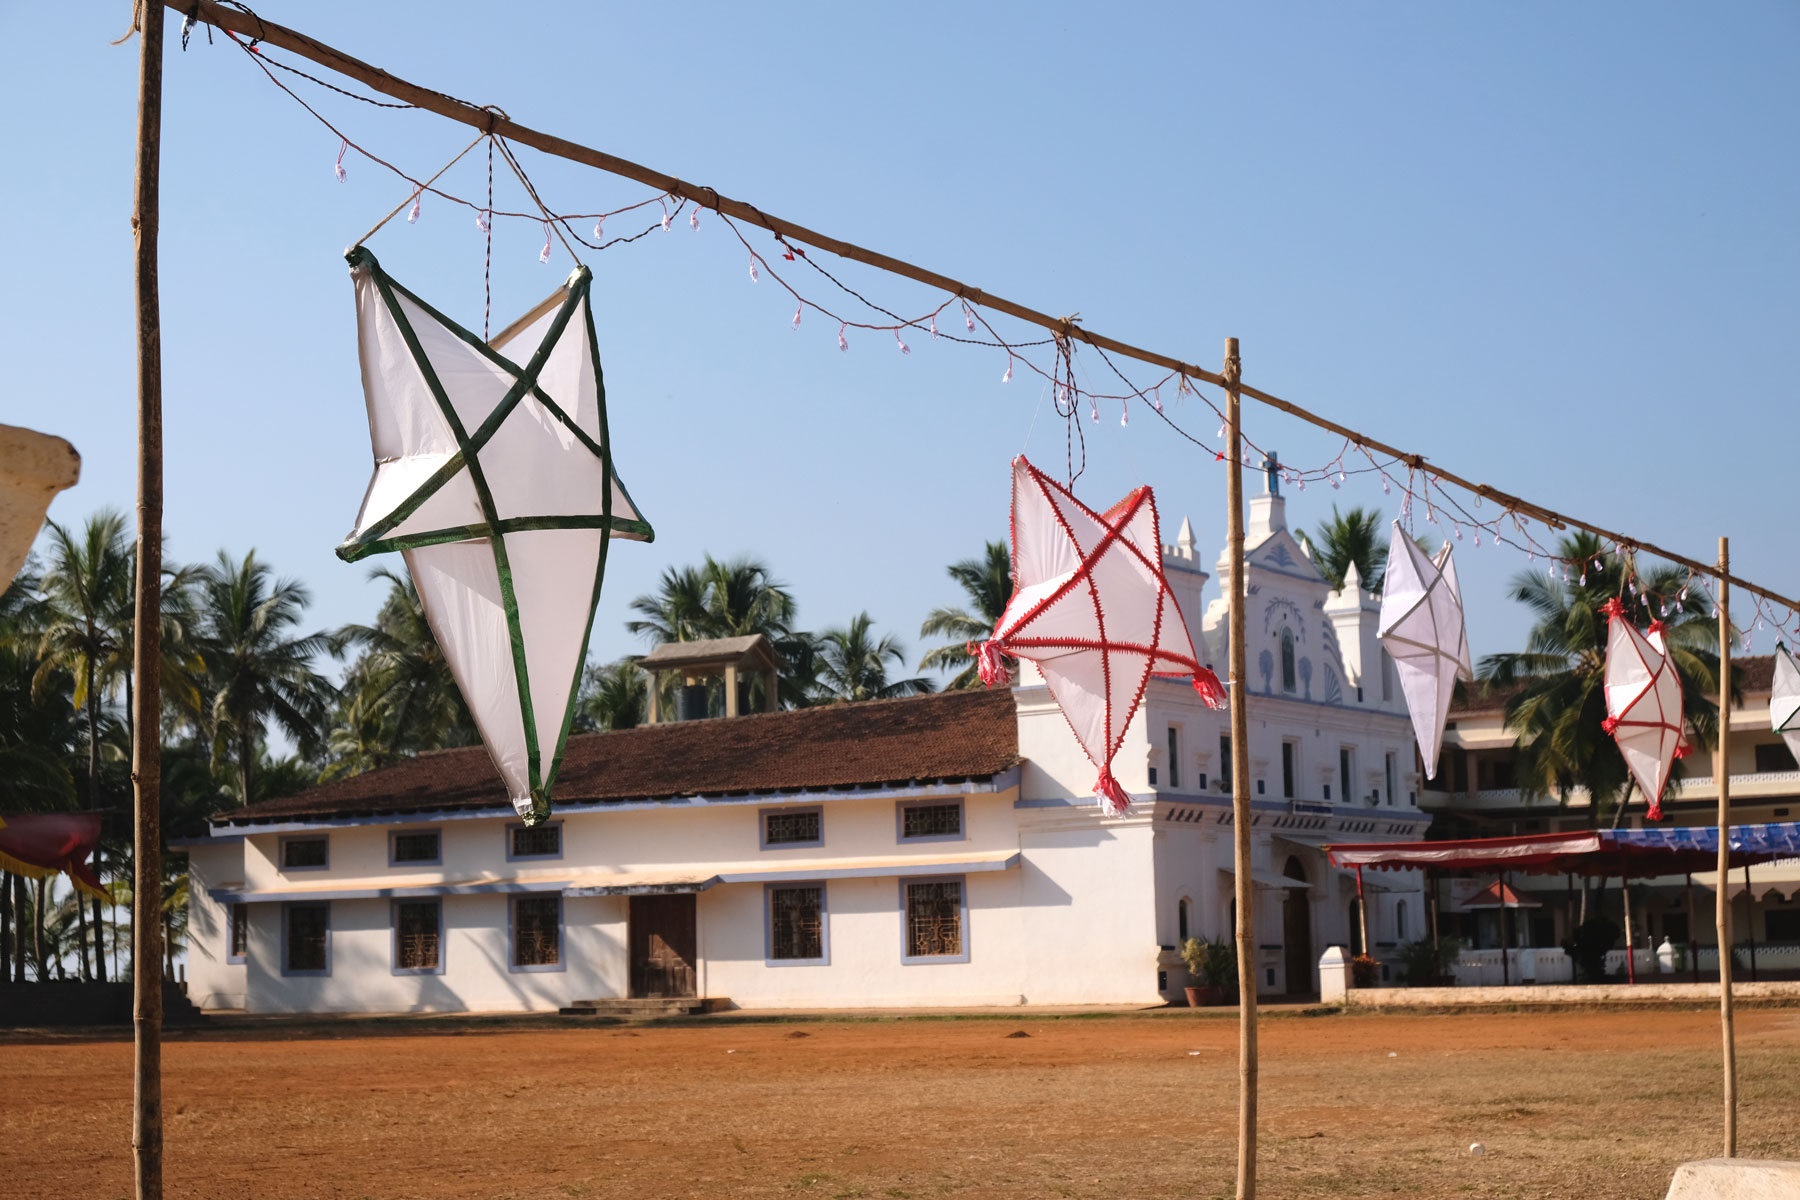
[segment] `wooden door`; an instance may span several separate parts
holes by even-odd
[[[1314,952],[1310,916],[1310,901],[1307,888],[1289,888],[1283,905],[1284,925],[1283,935],[1287,981],[1286,992],[1291,996],[1311,994],[1317,991],[1314,970],[1318,957]]]
[[[630,994],[631,998],[686,997],[696,996],[696,896],[691,894],[632,896],[629,904]]]

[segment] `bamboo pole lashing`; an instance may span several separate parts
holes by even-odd
[[[631,180],[842,257],[949,293],[969,302],[1117,355],[1186,375],[1190,379],[1226,388],[1226,378],[1175,357],[1138,347],[963,283],[954,278],[764,212],[755,206],[620,157],[522,125],[491,107],[481,107],[402,79],[299,32],[208,0],[163,0],[167,6],[223,29],[274,45],[404,102],[516,143]],[[1716,579],[1715,567],[1648,542],[1626,536],[1465,477],[1379,439],[1343,425],[1240,380],[1232,381],[1238,393],[1343,438],[1360,449],[1386,455],[1439,483],[1448,482],[1524,517],[1539,519],[1552,529],[1579,528],[1630,550],[1640,550]],[[1800,614],[1800,602],[1745,580],[1733,578],[1734,585]]]

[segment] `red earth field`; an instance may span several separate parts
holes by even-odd
[[[180,1036],[166,1048],[167,1177],[170,1197],[488,1198],[849,1197],[1230,1196],[1235,1158],[1237,1024],[1228,1016],[1175,1012],[1137,1016],[805,1021],[622,1027],[418,1022],[258,1027]],[[1262,1196],[1661,1197],[1675,1163],[1719,1152],[1718,1016],[1710,1011],[1275,1016],[1262,1025]],[[130,1194],[130,1042],[0,1034],[0,1195],[104,1200]],[[1739,1013],[1742,1154],[1800,1158],[1800,1009]]]

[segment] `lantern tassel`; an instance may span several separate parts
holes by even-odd
[[[1130,814],[1133,798],[1126,792],[1112,775],[1108,768],[1103,767],[1094,787],[1095,795],[1100,800],[1103,814],[1110,817],[1120,817]]]
[[[1012,681],[1010,672],[1005,663],[1002,652],[996,642],[990,639],[977,644],[970,643],[966,648],[976,657],[978,673],[984,685],[990,688],[1010,686]]]
[[[1220,709],[1226,706],[1227,694],[1215,673],[1210,669],[1202,667],[1193,677],[1193,686],[1204,704],[1210,709]]]

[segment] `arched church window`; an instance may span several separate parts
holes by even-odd
[[[1282,690],[1290,694],[1296,690],[1296,665],[1293,632],[1289,629],[1284,627],[1281,634],[1280,646]]]

